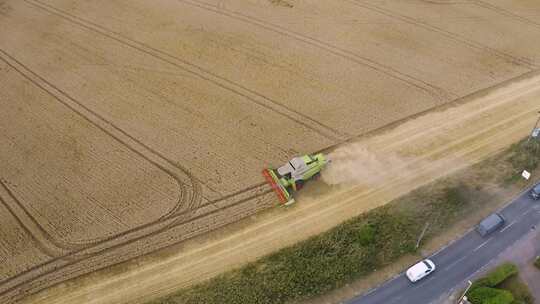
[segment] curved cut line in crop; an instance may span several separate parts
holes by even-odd
[[[79,116],[88,121],[109,136],[113,138],[118,142],[132,151],[174,179],[178,186],[179,190],[179,197],[174,207],[159,218],[164,219],[174,215],[187,201],[186,194],[188,190],[178,175],[165,168],[149,158],[141,152],[128,144],[123,140],[103,128],[97,123],[80,111],[74,108],[66,103],[53,93],[48,90],[42,85],[22,71],[5,58],[6,57],[15,62],[39,79],[44,83],[57,91],[109,125],[114,126],[114,124],[95,113],[90,110],[61,90],[45,80],[4,51],[0,49],[1,54],[0,59],[10,66],[33,84],[41,89]],[[56,240],[55,244],[61,248],[71,250],[84,248],[89,245],[95,245],[117,237],[111,236],[105,238],[85,243],[77,243],[63,242]],[[2,183],[10,195],[25,212],[28,217],[40,227],[50,240],[54,239],[39,222],[14,195],[7,186]],[[183,173],[189,177],[194,187],[197,183],[191,178],[191,174],[187,170]],[[192,200],[200,199],[195,191]]]
[[[43,267],[51,266],[52,270],[43,272],[0,292],[0,297],[40,277],[57,272],[80,261],[115,249],[163,232],[177,226],[191,222],[204,217],[210,217],[216,213],[245,203],[249,203],[254,199],[272,193],[268,189],[264,191],[226,205],[204,214],[195,216],[196,209],[239,196],[250,191],[261,191],[268,187],[263,183],[252,186],[214,201],[203,203],[201,185],[192,175],[186,172],[187,177],[192,180],[193,190],[187,195],[191,196],[187,201],[187,207],[171,211],[164,217],[155,222],[144,225],[124,232],[110,238],[75,248],[70,248],[70,252],[61,256],[57,256],[46,262],[35,266],[14,276],[0,282],[0,285],[5,285],[17,279],[35,272],[39,272]],[[0,59],[37,87],[43,90],[55,99],[84,118],[104,132],[116,139],[131,150],[145,158],[170,174],[175,174],[151,160],[139,151],[129,145],[88,117],[75,109],[45,86],[52,88],[61,96],[79,104],[76,100],[46,80],[0,48]],[[154,229],[140,237],[132,238],[115,245],[100,249],[98,245],[105,246],[107,241],[114,241],[120,237],[125,237],[130,233]],[[179,166],[171,161],[162,157],[167,162]],[[109,125],[114,126],[111,122],[105,122]]]
[[[4,207],[8,210],[9,214],[13,217],[19,226],[25,231],[38,247],[41,251],[50,257],[53,258],[60,255],[65,255],[67,252],[55,244],[49,239],[48,240],[47,235],[43,235],[41,232],[37,232],[27,226],[17,215],[10,204],[0,195],[0,201]],[[0,180],[0,185],[5,189],[5,184]]]

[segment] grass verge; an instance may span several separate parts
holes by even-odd
[[[500,154],[453,175],[422,187],[386,205],[373,210],[347,221],[329,231],[262,258],[257,261],[203,283],[149,303],[149,304],[198,303],[214,304],[247,303],[276,304],[308,299],[345,285],[393,262],[404,255],[417,253],[416,242],[426,223],[430,223],[429,229],[424,238],[426,240],[438,235],[461,218],[496,199],[497,195],[493,188],[525,185],[520,180],[520,174],[523,169],[534,171],[538,165],[537,156],[540,149],[540,144],[535,141],[529,143],[521,141]]]

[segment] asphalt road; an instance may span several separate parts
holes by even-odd
[[[346,302],[348,304],[390,304],[394,303],[407,304],[427,304],[436,300],[456,286],[462,283],[523,236],[540,224],[540,202],[529,199],[527,191],[502,210],[502,214],[507,220],[506,225],[499,230],[483,238],[474,230],[467,233],[460,239],[440,251],[429,257],[437,266],[436,271],[425,279],[413,284],[406,277],[404,273],[365,294]]]

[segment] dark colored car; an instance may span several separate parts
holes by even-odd
[[[530,195],[531,197],[536,200],[540,199],[540,184],[538,184],[531,190]]]
[[[501,214],[497,213],[494,213],[487,217],[478,224],[477,229],[478,233],[483,237],[484,237],[493,232],[497,230],[505,224],[505,219]]]

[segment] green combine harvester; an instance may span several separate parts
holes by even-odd
[[[329,161],[326,158],[322,153],[302,156],[293,158],[286,164],[276,169],[267,169],[263,170],[263,174],[278,196],[282,204],[287,205],[292,205],[295,201],[292,195],[292,191],[297,191],[301,189],[306,181],[312,178],[320,176],[320,172]]]

